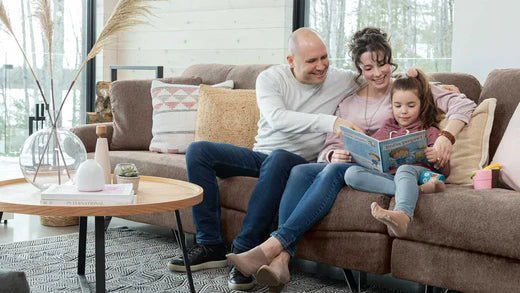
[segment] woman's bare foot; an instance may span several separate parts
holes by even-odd
[[[441,192],[445,190],[445,183],[441,181],[436,179],[437,178],[433,178],[421,185],[419,187],[420,192],[425,194],[428,193],[432,193]]]
[[[371,205],[371,212],[373,217],[377,220],[385,224],[388,228],[391,233],[398,237],[404,237],[407,233],[407,227],[410,222],[410,217],[401,211],[392,211],[381,208],[375,201]]]
[[[237,254],[231,253],[226,255],[227,259],[245,276],[248,277],[257,272],[259,268],[263,265],[267,265],[271,263],[273,259],[281,253],[284,249],[280,242],[274,237],[270,237],[269,239],[264,242],[260,245],[248,251],[241,253]]]

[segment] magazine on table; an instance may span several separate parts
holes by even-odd
[[[414,164],[427,162],[424,152],[427,146],[426,137],[426,131],[424,130],[385,140],[379,141],[367,135],[341,126],[343,140],[345,149],[350,152],[354,162],[365,167],[375,169],[384,172],[395,169],[404,164]]]
[[[104,188],[100,191],[87,192],[78,190],[76,185],[68,184],[64,184],[60,185],[56,184],[52,184],[49,188],[41,192],[41,201],[47,200],[77,201],[89,202],[96,201],[100,201],[108,203],[116,203],[120,204],[127,203],[131,203],[135,197],[133,191],[133,184],[105,184]]]

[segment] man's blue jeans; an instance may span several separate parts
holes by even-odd
[[[275,150],[269,155],[252,151],[246,148],[228,144],[203,141],[191,143],[186,152],[186,160],[188,181],[200,185],[204,190],[203,201],[192,208],[194,224],[197,232],[196,237],[197,244],[214,245],[224,243],[221,221],[220,196],[216,177],[224,178],[235,176],[246,176],[259,178],[249,201],[247,213],[243,222],[241,231],[234,242],[236,248],[243,251],[253,248],[263,242],[267,236],[280,202],[281,197],[292,167],[299,164],[308,163],[305,159],[292,153],[282,150]]]
[[[333,163],[329,164],[321,163],[308,164],[295,166],[292,170],[280,204],[278,229],[270,235],[279,240],[290,255],[294,256],[297,244],[301,237],[329,212],[341,188],[345,186],[344,177],[345,172],[353,163]]]
[[[372,192],[395,196],[395,205],[394,210],[402,211],[412,219],[414,214],[416,203],[418,199],[418,184],[421,173],[427,169],[420,166],[410,165],[402,165],[397,170],[395,176],[390,174],[383,173],[379,171],[359,166],[354,166],[345,173],[345,178],[346,184],[355,189],[367,192]]]

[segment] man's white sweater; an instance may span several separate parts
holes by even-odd
[[[256,93],[260,116],[254,150],[268,154],[277,149],[283,149],[299,155],[309,161],[315,161],[320,150],[324,143],[326,134],[332,132],[337,117],[333,115],[338,105],[345,97],[358,90],[358,85],[354,82],[355,72],[337,69],[329,67],[324,83],[315,85],[305,84],[298,82],[293,75],[288,65],[278,65],[271,67],[260,74],[256,82]]]

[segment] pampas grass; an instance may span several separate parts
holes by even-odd
[[[141,18],[151,16],[150,6],[146,4],[154,0],[120,0],[111,15],[98,38],[74,77],[61,103],[57,112],[54,98],[52,51],[53,32],[54,24],[51,15],[51,5],[50,0],[35,0],[36,12],[35,16],[38,18],[47,43],[49,52],[50,80],[51,91],[52,115],[50,110],[49,104],[31,65],[27,58],[25,53],[13,31],[11,23],[2,0],[0,0],[0,20],[8,34],[13,37],[22,53],[25,60],[37,84],[44,102],[52,127],[51,136],[56,133],[57,121],[58,121],[63,107],[71,91],[81,72],[88,62],[103,50],[113,39],[115,35],[136,25],[147,23]],[[43,157],[49,145],[51,138],[49,137],[39,162],[33,181],[34,182],[40,168]],[[68,177],[70,178],[69,170],[66,165],[61,147],[56,137],[57,146],[59,153],[67,171]],[[58,180],[61,182],[60,174],[58,162]]]
[[[14,35],[13,32],[9,17],[8,16],[2,1],[0,1],[0,21],[4,24],[6,31],[12,35]]]

